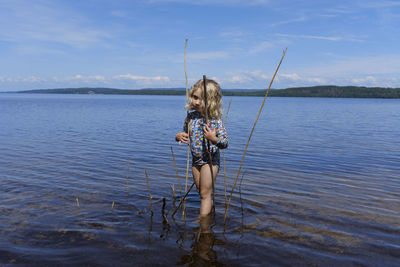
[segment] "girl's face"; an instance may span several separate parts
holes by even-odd
[[[204,108],[204,103],[202,95],[202,92],[200,88],[197,88],[193,93],[191,97],[191,102],[193,109],[199,112],[203,112]]]

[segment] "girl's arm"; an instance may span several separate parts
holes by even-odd
[[[175,139],[175,140],[179,142],[179,144],[183,143],[188,144],[189,138],[187,131],[188,133],[188,128],[189,118],[190,114],[187,114],[187,118],[186,116],[185,121],[183,127],[183,131],[176,134]]]
[[[176,134],[175,140],[179,142],[179,144],[183,143],[187,144],[188,143],[188,139],[189,137],[187,133],[185,132],[180,132]]]
[[[204,135],[207,140],[211,141],[213,145],[217,146],[218,148],[223,149],[227,148],[228,144],[228,138],[226,130],[221,120],[216,121],[216,127],[211,130],[208,125],[204,125]]]
[[[223,123],[221,120],[218,120],[217,124],[217,128],[216,131],[218,140],[216,144],[215,144],[218,148],[223,149],[227,148],[228,146],[228,137],[227,132]]]

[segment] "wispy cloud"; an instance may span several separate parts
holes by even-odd
[[[225,5],[229,6],[232,5],[234,6],[239,5],[254,6],[261,5],[265,5],[271,3],[271,0],[199,0],[195,1],[187,0],[146,0],[146,2],[151,4],[154,3],[178,3],[194,5]]]
[[[255,54],[266,50],[271,48],[275,47],[275,43],[268,41],[264,41],[254,46],[254,47],[249,50],[249,54]]]
[[[286,34],[282,34],[278,33],[277,36],[289,38],[294,39],[314,39],[318,40],[335,41],[346,41],[359,42],[363,42],[364,40],[352,37],[331,36],[309,35],[304,35]]]
[[[268,26],[273,27],[275,27],[281,25],[293,23],[302,22],[307,20],[307,17],[303,16],[301,17],[300,17],[292,19],[281,21],[274,23],[269,24]]]
[[[340,15],[344,14],[347,15],[355,12],[354,8],[351,8],[347,6],[337,6],[339,7],[335,7],[327,8],[326,11],[327,13],[333,15]]]
[[[92,44],[96,44],[106,39],[112,36],[103,30],[88,26],[88,22],[86,18],[80,16],[75,12],[67,11],[60,7],[53,6],[50,2],[39,2],[34,5],[30,5],[29,2],[21,1],[10,1],[0,4],[1,9],[0,14],[0,40],[24,44],[31,42],[40,42],[57,43],[80,48],[85,47]]]
[[[112,10],[110,13],[112,16],[122,18],[128,17],[129,15],[126,11],[120,10]]]
[[[385,8],[400,7],[400,2],[398,1],[361,1],[357,4],[359,4],[359,6],[366,8],[374,8],[372,9],[381,8]]]
[[[225,39],[227,39],[231,42],[244,42],[246,41],[246,37],[248,34],[248,33],[242,30],[226,30],[228,31],[223,31],[218,35],[221,37]]]
[[[214,51],[210,52],[202,52],[192,53],[188,53],[187,58],[193,60],[201,60],[216,59],[220,59],[229,57],[229,52],[223,51]]]

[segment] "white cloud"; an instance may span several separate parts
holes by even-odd
[[[163,76],[152,76],[154,77],[146,76],[140,76],[128,74],[125,74],[121,75],[117,75],[112,78],[113,79],[119,80],[122,79],[130,80],[148,82],[156,82],[154,81],[160,82],[158,81],[164,82],[168,82],[170,81],[169,77]]]
[[[261,84],[260,82],[264,83],[264,82],[272,77],[270,74],[262,72],[258,70],[254,70],[256,71],[241,71],[234,73],[228,73],[228,76],[224,78],[220,78],[221,83],[225,84],[230,87],[233,88],[240,86],[238,87],[243,87],[244,84],[247,88],[255,88],[253,87],[260,88],[255,84]]]
[[[32,76],[21,77],[23,76],[11,77],[0,77],[0,82],[5,83],[33,83],[46,82],[47,80],[48,79],[30,75]]]
[[[351,83],[358,84],[375,83],[377,81],[376,77],[372,76],[367,76],[363,78],[354,78],[349,81],[353,82]]]
[[[282,74],[278,74],[276,78],[278,82],[293,82],[305,84],[324,84],[326,83],[326,79],[319,77],[302,76],[296,73],[280,73]]]
[[[398,77],[398,73],[400,73],[400,55],[393,54],[391,55],[364,57],[350,57],[335,61],[330,61],[326,63],[316,65],[311,67],[288,71],[282,73],[278,73],[277,80],[278,84],[287,84],[290,86],[305,86],[315,84],[353,85],[359,86],[400,87],[400,80]]]
[[[33,88],[37,89],[37,86],[43,86],[47,88],[51,87],[55,88],[87,86],[91,87],[98,86],[105,86],[105,85],[117,88],[122,87],[139,88],[137,87],[144,86],[168,87],[171,82],[170,78],[166,76],[143,76],[128,74],[117,75],[110,77],[105,77],[101,75],[96,75],[88,76],[77,74],[73,76],[44,78],[35,76],[19,77],[0,77],[0,83],[7,84],[23,85],[29,89]],[[31,87],[28,87],[30,83]]]
[[[288,74],[280,74],[279,76],[290,80],[295,81],[301,80],[301,77],[296,73],[292,73]]]

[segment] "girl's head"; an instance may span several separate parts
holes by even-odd
[[[210,79],[206,79],[207,99],[207,107],[208,105],[207,111],[209,119],[220,119],[222,115],[222,94],[221,89],[218,83]],[[185,107],[189,110],[195,110],[204,114],[204,109],[205,105],[204,98],[203,93],[204,95],[204,87],[203,78],[193,85],[189,92],[189,96],[188,103]]]

